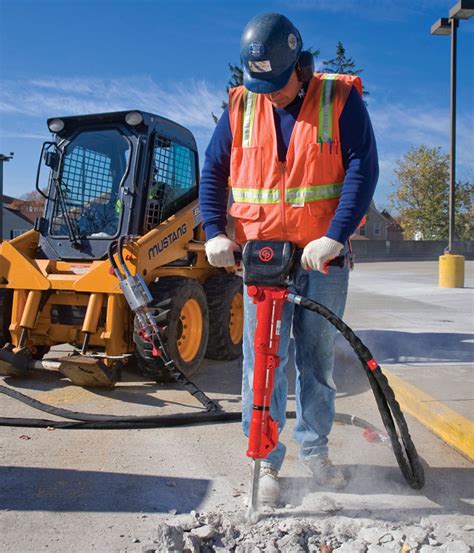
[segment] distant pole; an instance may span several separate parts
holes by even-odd
[[[459,0],[449,11],[449,18],[441,18],[434,23],[431,28],[431,34],[441,36],[451,35],[450,102],[451,135],[450,140],[450,178],[448,216],[449,223],[448,240],[448,245],[444,252],[439,258],[439,287],[444,288],[464,288],[464,256],[454,254],[454,241],[457,236],[455,229],[455,184],[456,150],[456,93],[457,59],[456,55],[457,45],[457,30],[460,19],[468,19],[474,16],[474,0]]]
[[[0,242],[4,241],[3,240],[3,166],[4,162],[8,161],[13,158],[14,154],[12,151],[9,155],[0,154]]]
[[[456,87],[457,65],[457,30],[459,23],[458,19],[450,19],[451,27],[451,85],[450,89],[451,101],[451,133],[450,156],[450,178],[449,201],[449,235],[447,252],[454,253],[454,241],[456,237],[455,226],[455,180],[456,158]]]

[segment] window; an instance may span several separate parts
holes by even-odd
[[[58,236],[67,235],[66,220],[68,218],[76,233],[82,236],[113,236],[117,233],[121,206],[119,199],[119,186],[127,168],[130,151],[129,143],[117,129],[95,131],[84,131],[75,136],[65,149],[60,179],[60,189],[62,201],[57,192],[51,226],[51,235]]]
[[[366,224],[365,224],[357,230],[360,231],[357,233],[361,236],[365,236],[366,234]]]
[[[153,154],[153,164],[148,193],[145,221],[145,232],[150,230],[175,213],[197,197],[197,184],[196,175],[195,152],[186,147],[162,137],[158,137],[155,142]]]
[[[380,236],[381,234],[381,223],[378,222],[374,222],[373,225],[373,230],[374,236]]]
[[[11,239],[13,239],[19,236],[28,231],[28,229],[12,229],[10,232]]]

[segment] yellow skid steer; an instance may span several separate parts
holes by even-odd
[[[44,214],[36,220],[34,229],[0,246],[0,347],[0,374],[20,376],[41,365],[41,360],[51,347],[65,343],[73,345],[72,353],[58,359],[58,369],[75,384],[90,387],[112,387],[120,378],[120,368],[133,357],[142,372],[159,381],[171,380],[165,364],[153,349],[153,341],[140,328],[135,314],[113,269],[114,263],[121,260],[131,276],[141,279],[150,293],[148,308],[157,315],[167,350],[177,368],[188,377],[196,372],[205,356],[215,359],[235,359],[241,354],[243,310],[241,277],[227,271],[211,267],[205,257],[198,199],[199,173],[197,147],[192,133],[175,122],[140,110],[48,119],[48,125],[54,139],[43,144],[35,187],[45,198]],[[47,187],[39,186],[47,171]]]

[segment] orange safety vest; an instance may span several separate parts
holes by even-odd
[[[263,95],[250,92],[242,86],[229,90],[229,115],[233,139],[231,153],[230,183],[232,191],[232,202],[229,211],[235,222],[235,240],[241,244],[254,239],[288,240],[303,248],[310,241],[325,235],[338,204],[345,175],[341,152],[339,129],[339,119],[353,84],[362,95],[362,82],[358,76],[315,73],[311,80],[302,106],[294,126],[284,164],[278,160],[277,142],[272,105]]]

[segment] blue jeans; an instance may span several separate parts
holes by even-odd
[[[288,302],[283,307],[279,349],[280,365],[276,370],[270,412],[273,419],[277,421],[281,433],[286,421],[286,409],[288,385],[286,373],[291,347],[295,353],[296,381],[296,422],[294,430],[294,437],[299,446],[301,459],[316,455],[328,455],[328,437],[334,420],[336,390],[332,375],[334,359],[334,341],[337,331],[328,321],[318,314]],[[292,289],[298,294],[318,302],[329,308],[339,317],[343,316],[347,296],[349,269],[330,266],[328,276],[316,271],[306,271],[299,265],[296,272]],[[256,320],[256,306],[244,290],[243,374],[242,389],[242,422],[244,434],[248,436],[252,409],[254,350],[254,332]],[[266,461],[279,471],[283,462],[286,448],[280,441],[277,446],[269,455]],[[294,340],[290,337],[292,325]]]

